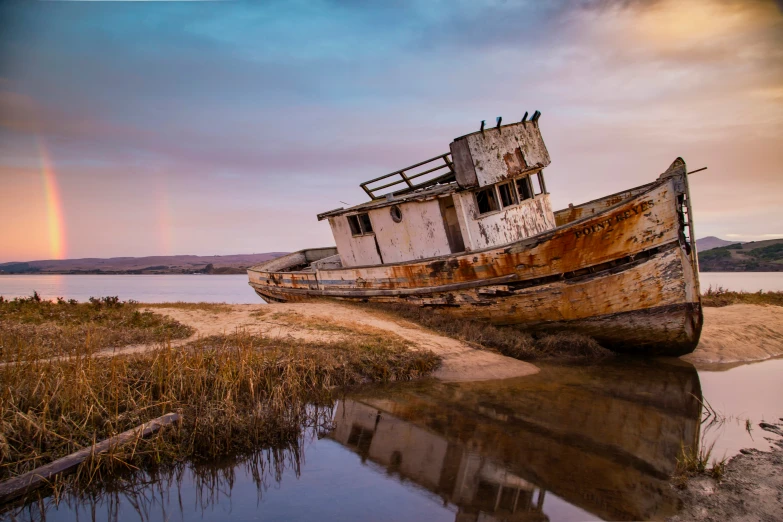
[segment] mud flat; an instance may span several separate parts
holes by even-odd
[[[710,307],[704,308],[704,324],[699,345],[693,353],[682,357],[682,359],[693,364],[699,369],[710,370],[728,369],[739,364],[764,360],[783,355],[783,307],[775,306],[737,304],[718,308]]]
[[[702,476],[690,479],[684,489],[678,492],[684,506],[679,514],[666,520],[673,522],[686,521],[783,521],[783,445],[781,448],[768,452],[750,449],[731,459],[727,465],[723,479],[719,482],[710,477]]]

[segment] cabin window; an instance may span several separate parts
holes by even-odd
[[[514,205],[518,203],[517,196],[513,186],[513,182],[509,182],[498,185],[498,189],[502,206],[505,208],[506,207]]]
[[[483,214],[499,210],[497,198],[495,191],[495,187],[493,186],[476,192],[475,195],[479,214]]]
[[[533,197],[532,189],[530,184],[529,177],[525,176],[516,180],[517,187],[520,199],[523,200],[529,199]]]
[[[348,216],[347,218],[351,231],[352,235],[356,236],[362,234],[360,225],[357,216],[353,215],[354,216]]]
[[[372,225],[368,213],[363,213],[358,215],[359,221],[361,225],[363,233],[367,234],[369,233],[373,233]]]
[[[357,236],[374,233],[371,222],[367,213],[363,213],[361,214],[347,216],[348,222],[353,236]]]
[[[540,173],[529,176],[533,187],[534,195],[538,195],[543,192]]]

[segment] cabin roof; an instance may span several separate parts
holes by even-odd
[[[413,201],[425,201],[456,192],[460,188],[455,181],[450,183],[425,187],[400,195],[392,195],[390,194],[383,198],[370,201],[357,205],[346,208],[343,207],[325,212],[317,215],[319,221],[332,217],[341,215],[354,213],[392,206]]]

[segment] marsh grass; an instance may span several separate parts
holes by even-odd
[[[154,303],[140,303],[141,308],[165,308],[171,308],[185,310],[203,311],[217,313],[229,313],[233,311],[232,305],[225,303],[218,303],[200,302],[196,303],[176,301],[178,302]]]
[[[184,419],[179,425],[161,430],[157,435],[96,458],[80,467],[79,475],[88,482],[99,480],[116,468],[140,467],[185,459],[200,460],[251,451],[261,446],[274,446],[297,437],[310,418],[312,405],[328,403],[333,387],[412,379],[428,374],[439,365],[439,358],[430,352],[409,350],[401,339],[369,334],[338,342],[308,343],[291,339],[271,339],[241,333],[203,338],[174,349],[169,344],[148,352],[112,357],[80,356],[58,360],[31,360],[22,356],[17,364],[0,366],[0,418],[3,428],[0,443],[0,480],[20,474],[171,411],[181,412]]]
[[[700,437],[699,443],[686,445],[681,442],[680,451],[676,460],[676,468],[672,483],[679,487],[684,487],[690,477],[698,475],[707,475],[719,481],[723,478],[726,469],[727,459],[725,454],[721,460],[711,459],[713,453],[715,442],[707,443],[711,433],[720,428],[727,422],[744,422],[745,428],[752,437],[750,419],[742,419],[741,417],[727,416],[715,410],[706,398],[691,395],[701,404]]]
[[[394,333],[384,330],[355,322],[338,322],[295,312],[275,312],[267,317],[269,323],[278,324],[315,332],[322,332],[336,334],[340,334],[344,336],[353,336],[357,335],[362,336],[369,335],[398,337]]]
[[[124,302],[115,297],[91,298],[89,302],[81,303],[59,299],[55,302],[43,300],[35,292],[32,297],[10,300],[0,299],[0,361],[11,362],[41,358],[65,356],[86,356],[99,350],[137,344],[149,344],[188,337],[193,334],[193,329],[174,320],[152,312],[143,310],[139,304],[132,301]]]
[[[686,483],[688,478],[698,475],[707,475],[718,481],[722,479],[725,473],[727,458],[724,456],[721,460],[711,459],[715,442],[708,445],[703,442],[697,447],[681,445],[680,452],[677,457],[677,463],[674,481],[676,485],[682,486]]]
[[[361,306],[384,312],[392,316],[410,321],[448,336],[471,344],[479,348],[489,349],[510,357],[525,360],[556,358],[600,358],[614,355],[612,352],[602,347],[592,338],[576,333],[566,331],[553,333],[532,334],[513,327],[499,327],[483,322],[454,318],[426,308],[402,304],[378,303],[363,303]]]
[[[736,292],[727,290],[720,286],[714,288],[710,286],[705,293],[702,294],[702,305],[708,307],[722,307],[737,304],[772,305],[779,306],[783,306],[783,292]]]

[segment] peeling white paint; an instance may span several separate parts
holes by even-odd
[[[463,231],[463,238],[467,250],[474,250],[511,243],[555,228],[555,221],[548,194],[541,194],[532,199],[525,200],[518,204],[499,211],[483,215],[479,215],[472,192],[459,192],[454,194],[454,199],[460,221],[460,227]]]
[[[346,216],[339,216],[328,218],[344,267],[368,265],[382,263],[392,263],[447,255],[451,253],[438,199],[431,199],[424,201],[400,202],[398,205],[402,213],[402,221],[398,223],[394,222],[390,213],[390,207],[384,207],[367,211],[373,226],[374,235],[352,236]]]

